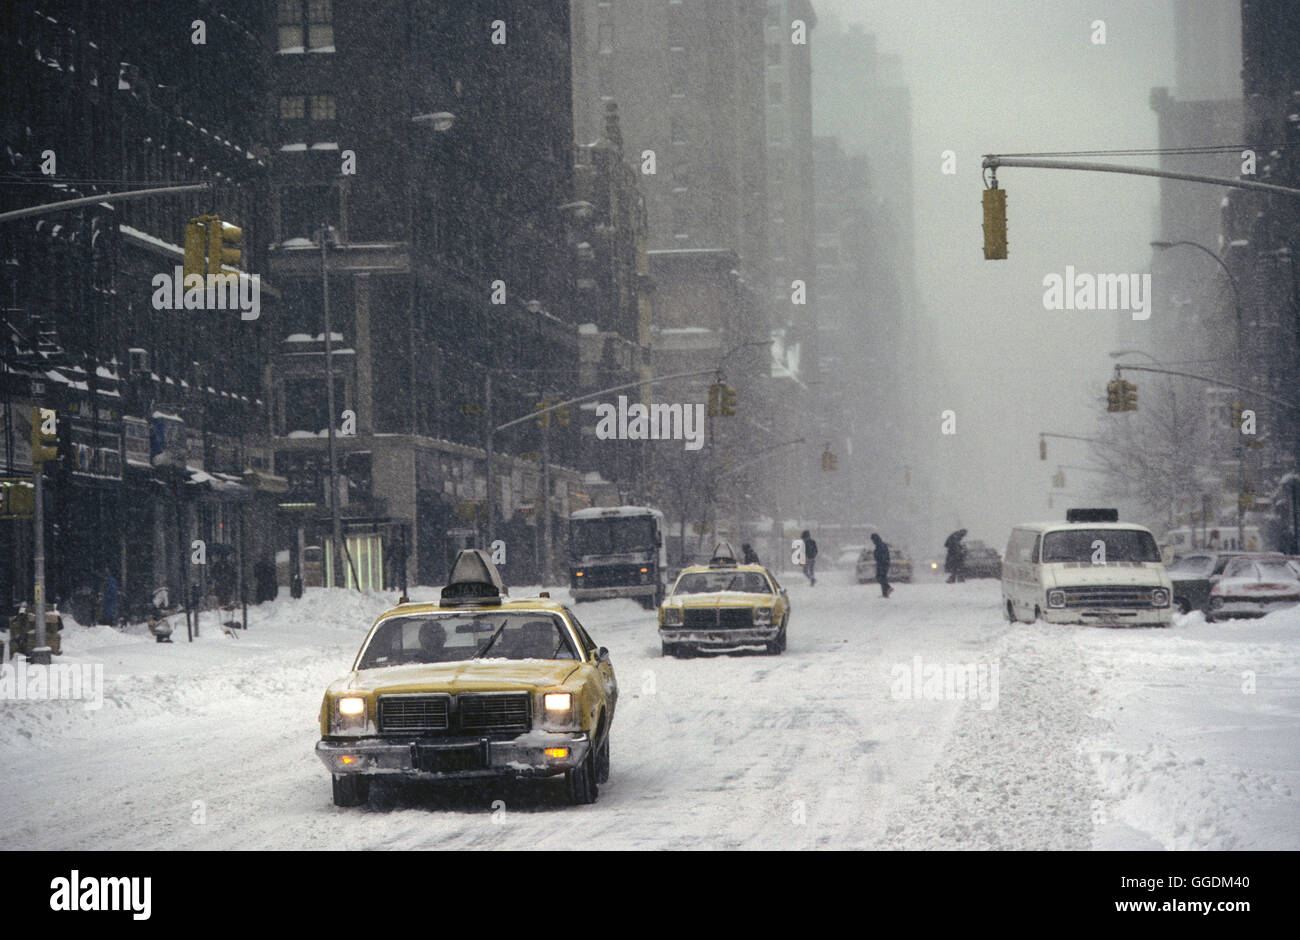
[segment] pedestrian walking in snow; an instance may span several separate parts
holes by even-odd
[[[817,543],[811,536],[809,530],[803,530],[800,537],[804,547],[804,572],[809,581],[811,586],[815,586],[815,561],[818,551]]]
[[[949,535],[944,544],[946,550],[945,569],[949,574],[946,583],[964,582],[964,571],[965,549],[961,542],[968,530],[960,529]]]
[[[875,546],[874,555],[876,574],[876,578],[881,588],[882,597],[888,598],[894,589],[888,582],[888,576],[890,565],[890,554],[887,544],[874,532],[870,537]]]

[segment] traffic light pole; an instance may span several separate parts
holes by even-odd
[[[1188,378],[1245,392],[1280,406],[1294,410],[1300,410],[1300,403],[1293,402],[1278,398],[1251,388],[1218,379],[1185,372],[1144,366],[1116,365],[1115,369],[1117,374],[1123,370],[1130,371],[1140,371]]]
[[[47,644],[45,613],[46,606],[45,591],[45,567],[43,493],[44,462],[34,465],[33,479],[35,504],[33,513],[34,531],[33,566],[34,572],[35,644],[28,657],[30,663],[42,665],[49,665],[51,661],[51,650]]]

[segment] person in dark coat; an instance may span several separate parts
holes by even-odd
[[[749,542],[742,545],[742,558],[744,564],[751,564],[758,565],[762,563]]]
[[[887,544],[874,532],[870,537],[875,546],[874,555],[876,574],[876,578],[881,588],[882,597],[889,597],[893,589],[888,582],[888,576],[890,565],[890,554]]]
[[[818,551],[817,543],[811,536],[809,530],[803,530],[800,537],[804,546],[804,555],[805,559],[804,572],[809,581],[811,586],[815,586],[815,561]]]
[[[968,530],[962,529],[953,532],[944,542],[946,552],[945,569],[949,574],[946,583],[964,582],[964,569],[965,549],[961,542]]]
[[[100,594],[102,610],[99,622],[114,625],[116,621],[119,586],[109,570],[105,568],[101,571],[102,579]]]

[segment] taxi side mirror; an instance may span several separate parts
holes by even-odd
[[[598,662],[609,662],[609,653],[608,649],[602,646],[599,649],[596,657]]]

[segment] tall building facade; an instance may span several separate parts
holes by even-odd
[[[294,297],[278,327],[275,378],[271,396],[277,470],[293,488],[281,514],[280,540],[292,553],[318,544],[328,552],[327,424],[340,429],[340,495],[349,561],[344,575],[365,585],[442,582],[454,550],[485,539],[489,501],[494,505],[496,534],[509,544],[510,580],[535,578],[542,532],[558,533],[577,474],[565,470],[577,452],[577,426],[539,428],[531,421],[494,437],[494,499],[487,500],[486,432],[576,388],[579,366],[569,208],[575,199],[569,14],[564,3],[385,0],[364,4],[280,0],[272,75],[272,269]],[[324,308],[330,305],[336,415],[326,412]],[[555,472],[542,473],[540,462],[548,452]]]
[[[6,72],[0,96],[0,131],[5,149],[0,207],[7,210],[118,191],[213,181],[212,191],[59,211],[5,223],[0,229],[2,439],[0,457],[8,479],[31,479],[28,415],[35,405],[58,412],[59,460],[45,466],[47,594],[81,621],[110,613],[94,604],[111,579],[121,590],[116,615],[142,616],[156,589],[168,588],[172,604],[191,594],[264,597],[273,551],[263,520],[274,499],[264,386],[270,322],[276,319],[279,293],[266,273],[268,167],[263,124],[273,6],[263,0],[197,3],[183,9],[164,2],[104,4],[65,0],[37,3],[18,0],[0,12],[0,45]],[[239,289],[258,290],[258,309],[187,309],[176,301],[186,221],[212,212],[244,229]],[[0,608],[32,599],[31,519],[0,519]]]

